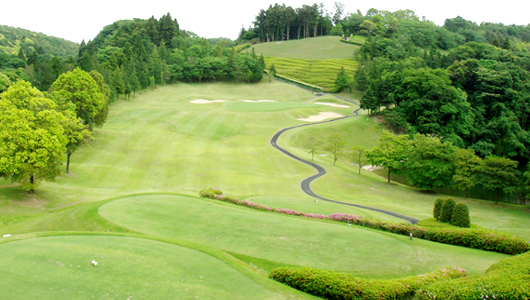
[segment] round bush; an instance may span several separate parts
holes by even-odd
[[[466,204],[460,202],[456,204],[453,210],[453,212],[451,222],[452,225],[460,227],[468,228],[470,227],[470,223],[469,210]]]
[[[441,211],[439,221],[448,223],[451,222],[452,218],[452,214],[456,203],[455,202],[452,198],[449,198],[444,200]]]
[[[443,198],[437,198],[434,205],[433,216],[435,220],[439,220],[442,207],[444,200]]]

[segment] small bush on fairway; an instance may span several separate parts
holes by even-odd
[[[417,290],[414,300],[440,299],[529,299],[530,295],[530,283],[528,274],[530,274],[530,253],[525,253],[514,257],[504,259],[493,265],[488,268],[484,275],[458,279],[445,282],[438,282],[421,289]]]
[[[435,202],[433,212],[433,216],[435,220],[439,220],[442,206],[443,206],[444,199],[442,198],[437,198]]]
[[[469,210],[466,204],[460,202],[455,205],[452,215],[451,224],[455,226],[466,228],[470,228],[470,221]]]
[[[399,279],[387,280],[376,280],[359,278],[351,276],[347,274],[308,268],[291,268],[286,267],[275,269],[270,273],[269,277],[275,280],[307,293],[327,299],[410,299],[414,292],[419,289],[434,282],[462,277],[468,275],[464,269],[452,268],[447,268],[427,274]]]
[[[455,202],[453,199],[449,198],[444,200],[441,211],[439,219],[441,222],[445,222],[447,223],[451,222],[452,216],[453,211],[456,203]]]

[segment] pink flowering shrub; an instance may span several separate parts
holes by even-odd
[[[223,195],[219,189],[209,188],[200,191],[201,196],[255,209],[289,215],[317,219],[338,221],[393,233],[408,236],[412,233],[414,238],[418,238],[436,242],[502,253],[514,255],[530,251],[530,244],[522,238],[506,233],[494,231],[482,228],[458,228],[436,227],[422,227],[417,225],[401,223],[390,223],[383,221],[368,219],[357,215],[336,213],[329,215],[306,213],[284,208],[273,208],[259,204],[246,200],[241,200],[228,196]]]

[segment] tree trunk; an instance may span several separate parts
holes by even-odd
[[[31,187],[29,191],[30,193],[34,193],[35,189],[34,190],[35,182],[34,174],[31,174],[30,179],[30,183]]]
[[[290,27],[291,26],[287,25],[287,42],[289,39]]]
[[[498,200],[499,188],[497,188],[496,191],[495,200],[495,204],[498,204]]]
[[[391,181],[390,178],[391,173],[391,169],[389,167],[388,172],[388,183],[392,182]]]
[[[322,31],[323,27],[321,25],[320,30],[320,36],[322,36]]]
[[[469,190],[470,189],[466,188],[466,200],[468,198]]]
[[[69,174],[69,170],[70,160],[71,153],[68,153],[67,156],[67,161],[66,170],[66,174]]]
[[[314,25],[314,37],[318,36],[317,35],[317,31],[318,25],[316,25],[318,24]]]
[[[298,33],[297,37],[298,41],[300,38],[300,32],[301,28],[300,27],[300,23],[298,26]]]

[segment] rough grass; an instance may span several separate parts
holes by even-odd
[[[315,60],[332,59],[351,59],[355,50],[359,48],[359,46],[340,42],[340,37],[336,36],[323,36],[325,37],[308,38],[299,40],[295,40],[276,42],[263,43],[254,45],[250,48],[243,50],[251,52],[253,46],[256,55],[262,55],[265,57],[280,57]]]
[[[326,92],[337,92],[337,87],[335,83],[338,74],[341,70],[343,66],[346,72],[352,79],[357,68],[357,62],[351,58],[349,59],[332,59],[314,60],[278,57],[265,57],[266,66],[267,70],[273,63],[278,74],[300,81],[321,87]]]

